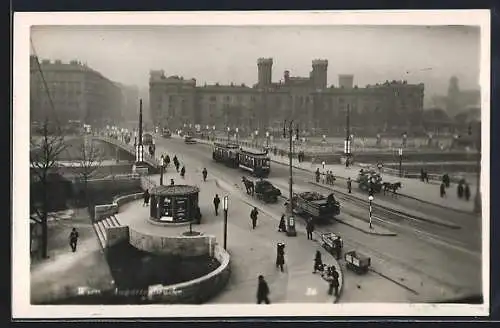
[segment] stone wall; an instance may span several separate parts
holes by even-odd
[[[120,226],[116,227],[107,227],[105,230],[106,235],[107,239],[107,243],[106,247],[110,247],[115,245],[121,242],[128,242],[129,240],[129,227],[127,226]]]
[[[142,199],[143,197],[143,193],[135,193],[131,194],[117,197],[114,198],[113,203],[117,205],[118,209],[117,208],[117,212],[119,212],[119,209],[122,205],[135,200]]]
[[[131,245],[140,250],[156,254],[171,255],[175,255],[187,257],[207,255],[212,255],[215,244],[216,244],[214,236],[205,235],[193,236],[161,236],[149,235],[136,230],[132,227],[129,228],[129,241]]]
[[[112,204],[97,205],[95,206],[94,217],[94,221],[96,222],[118,213],[118,208],[117,204],[112,203]]]
[[[150,286],[148,292],[148,300],[152,302],[166,304],[200,304],[205,302],[219,293],[227,284],[230,274],[230,256],[220,245],[216,245],[213,249],[213,256],[220,264],[219,268],[204,276],[190,281],[168,286],[158,285]]]

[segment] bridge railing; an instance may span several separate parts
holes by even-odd
[[[119,147],[132,154],[135,155],[135,147],[124,142],[123,141],[108,137],[104,136],[93,136],[93,138],[104,141]],[[144,152],[143,157],[145,162],[151,165],[156,167],[160,165],[159,161],[157,159],[146,152]]]

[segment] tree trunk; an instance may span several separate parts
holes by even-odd
[[[44,190],[45,190],[43,198],[43,205],[41,222],[42,230],[41,251],[42,258],[44,259],[48,258],[48,219],[48,206],[47,187],[47,183],[45,180],[44,185],[45,185]]]

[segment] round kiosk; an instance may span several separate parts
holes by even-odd
[[[198,208],[199,188],[195,186],[185,185],[164,185],[153,187],[150,192],[150,219],[154,222],[169,224],[176,223],[184,223],[194,221]]]

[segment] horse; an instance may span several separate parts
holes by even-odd
[[[398,189],[402,188],[402,186],[401,182],[391,183],[385,182],[381,185],[383,185],[383,189],[384,193],[385,196],[387,191],[392,191],[393,196],[395,196],[397,192]]]
[[[252,195],[253,197],[254,193],[254,182],[248,179],[244,176],[242,178],[242,182],[244,183],[246,190],[247,194]]]

